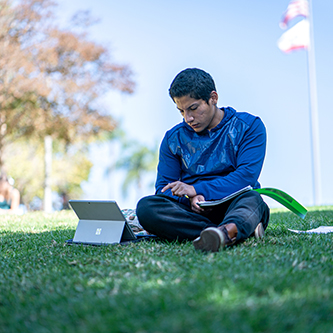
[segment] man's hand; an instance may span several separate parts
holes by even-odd
[[[205,201],[205,198],[201,195],[197,195],[191,198],[190,199],[191,205],[191,209],[195,212],[200,214],[205,210],[196,204],[199,202],[204,201]]]
[[[171,189],[171,191],[173,195],[181,197],[186,196],[188,197],[191,203],[191,209],[195,212],[200,214],[205,210],[196,204],[201,201],[205,201],[205,198],[201,195],[197,195],[194,187],[192,186],[179,181],[178,181],[167,184],[162,190],[164,193],[167,189]]]
[[[170,183],[164,187],[161,191],[162,193],[166,191],[167,189],[171,189],[172,194],[179,197],[187,196],[190,198],[195,197],[197,194],[194,187],[185,183],[178,181]]]

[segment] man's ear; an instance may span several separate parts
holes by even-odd
[[[210,95],[211,100],[212,98],[212,103],[215,104],[217,104],[218,100],[218,93],[216,91],[212,91]]]

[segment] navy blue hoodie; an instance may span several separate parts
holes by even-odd
[[[222,108],[224,116],[220,123],[214,128],[197,133],[184,121],[166,132],[160,147],[158,170],[156,184],[156,194],[162,194],[161,189],[168,184],[178,180],[195,187],[196,193],[204,196],[205,200],[215,200],[220,199],[248,185],[254,188],[261,188],[258,180],[264,161],[266,149],[266,129],[260,118],[245,112],[237,112],[231,107]],[[189,205],[189,200],[184,197],[173,196],[170,189],[162,193]]]

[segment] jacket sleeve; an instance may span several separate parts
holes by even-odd
[[[266,130],[264,125],[260,118],[256,118],[249,129],[245,133],[238,147],[234,147],[236,150],[236,161],[235,170],[226,175],[217,176],[217,177],[211,180],[199,180],[193,185],[197,193],[203,195],[206,200],[215,200],[220,199],[240,189],[249,185],[255,188],[260,187],[258,180],[264,161],[266,150]]]
[[[157,177],[155,187],[156,191],[155,194],[162,194],[171,197],[177,201],[181,202],[185,204],[189,205],[189,200],[184,197],[173,196],[170,189],[162,193],[161,190],[169,183],[180,180],[181,174],[181,163],[180,158],[172,153],[169,148],[167,133],[163,139],[160,147],[159,156],[159,161],[157,169]]]

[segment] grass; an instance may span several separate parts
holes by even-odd
[[[0,332],[201,332],[333,332],[333,261],[332,234],[322,235],[293,234],[287,228],[306,230],[323,225],[333,225],[333,207],[313,207],[304,220],[284,210],[272,210],[271,221],[263,240],[249,239],[244,243],[215,254],[196,253],[190,243],[143,242],[124,246],[70,246],[65,244],[65,240],[73,237],[77,222],[75,215],[71,211],[51,214],[31,213],[21,216],[0,216]]]

